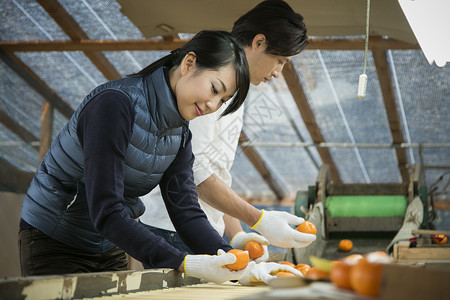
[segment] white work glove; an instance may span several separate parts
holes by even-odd
[[[268,248],[267,246],[268,242],[267,239],[260,235],[256,233],[247,233],[243,231],[241,231],[236,234],[232,239],[230,243],[233,248],[244,250],[247,243],[251,241],[255,241],[261,244],[263,248],[264,252],[262,256],[256,259],[250,259],[257,263],[264,262],[268,260],[269,256]]]
[[[267,284],[271,281],[277,277],[274,275],[270,275],[280,272],[278,271],[283,271],[290,272],[299,277],[303,277],[302,273],[294,268],[290,266],[284,264],[280,264],[272,262],[262,262],[252,267],[252,269],[243,277],[238,281],[243,285],[255,285],[263,283]]]
[[[248,266],[242,270],[236,271],[228,269],[225,265],[236,263],[236,256],[231,253],[226,253],[220,249],[218,251],[218,255],[214,256],[208,255],[186,255],[184,262],[184,270],[186,275],[202,279],[216,283],[222,283],[229,280],[238,280],[243,277],[255,263],[251,261]]]
[[[262,210],[262,215],[256,224],[251,228],[257,231],[267,239],[269,243],[279,247],[292,248],[302,248],[307,246],[316,240],[316,235],[302,233],[291,227],[290,225],[298,225],[304,222],[304,219],[283,211],[268,211]]]

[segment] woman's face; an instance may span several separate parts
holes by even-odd
[[[234,66],[230,64],[225,66],[218,70],[207,69],[199,72],[195,66],[195,62],[184,72],[182,71],[182,75],[176,84],[174,90],[177,100],[178,109],[182,117],[186,120],[191,120],[197,117],[215,112],[220,108],[222,104],[229,100],[233,96],[236,91],[236,82]]]

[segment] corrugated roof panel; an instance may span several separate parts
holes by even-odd
[[[78,1],[64,0],[59,1],[69,14],[73,17],[89,38],[94,40],[107,39],[128,39],[143,39],[142,33],[131,23],[127,17],[120,12],[121,7],[116,1],[106,0],[87,1],[85,0]]]
[[[68,36],[64,33],[56,23],[38,3],[34,1],[24,0],[13,0],[11,1],[4,1],[0,10],[0,19],[2,20],[0,23],[0,39],[7,41],[22,41],[45,40],[67,40]]]
[[[75,109],[86,95],[99,84],[106,82],[105,77],[96,67],[82,52],[74,51],[72,52],[27,52],[17,53],[17,56],[53,90],[61,98]]]
[[[0,148],[0,156],[12,164],[17,166],[21,170],[34,172],[36,168],[39,163],[39,154],[37,150],[28,145],[24,145],[22,139],[13,133],[0,122],[0,142],[3,144]],[[15,141],[19,144],[14,145]]]
[[[23,80],[2,61],[0,61],[0,109],[18,124],[26,129],[38,138],[40,134],[40,117],[42,104],[45,100],[39,94],[29,87],[27,83]]]
[[[398,111],[404,111],[404,116],[401,121],[406,142],[409,135],[411,143],[450,143],[450,64],[442,68],[438,67],[434,64],[430,66],[423,55],[422,51],[414,50],[407,51],[391,51],[387,55],[392,57],[395,67],[393,76],[396,80],[395,90],[397,98]],[[412,152],[414,157],[413,163],[420,163],[426,166],[450,166],[450,148],[425,148],[420,152],[419,148],[414,148]],[[428,186],[437,181],[441,175],[447,173],[446,169],[438,170],[426,170],[425,175]]]
[[[133,51],[113,52],[107,51],[109,52],[102,52],[105,56],[123,77],[139,71],[160,58],[168,54],[168,51]]]
[[[310,105],[325,141],[332,143],[388,143],[392,140],[377,76],[372,59],[369,52],[367,72],[369,80],[366,98],[362,99],[357,98],[357,92],[358,77],[362,73],[364,57],[363,51],[319,51],[305,51],[292,59],[296,68]],[[396,182],[400,180],[394,150],[373,150],[358,148],[329,149],[342,180],[344,183],[363,182]]]

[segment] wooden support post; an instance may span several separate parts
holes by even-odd
[[[54,107],[49,101],[44,102],[42,107],[41,122],[40,146],[39,155],[39,160],[42,161],[46,153],[50,147],[52,142],[53,124]]]
[[[284,78],[302,117],[314,143],[320,143],[325,142],[323,135],[322,135],[319,127],[312,110],[309,104],[305,93],[302,87],[294,66],[291,61],[285,65],[282,71]],[[322,160],[323,164],[329,165],[331,178],[334,183],[342,183],[341,179],[332,157],[328,149],[326,148],[316,148]]]
[[[385,49],[373,49],[372,53],[382,93],[392,138],[392,142],[395,144],[400,144],[404,142],[402,129],[393,88],[392,85],[392,81],[390,73],[389,65],[385,51]],[[408,162],[405,149],[403,148],[395,148],[400,174],[402,178],[402,183],[407,183],[409,179]]]

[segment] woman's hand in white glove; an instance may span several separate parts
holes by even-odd
[[[304,219],[283,211],[268,211],[262,210],[262,214],[257,223],[253,226],[251,228],[257,231],[268,240],[269,243],[279,247],[294,248],[301,248],[307,246],[316,240],[316,235],[310,234],[302,233],[291,227],[290,225],[298,225],[304,222]]]
[[[251,261],[246,268],[238,271],[232,271],[224,265],[236,263],[236,256],[231,253],[226,253],[220,249],[218,251],[218,255],[213,256],[209,255],[186,255],[184,262],[184,272],[189,276],[204,279],[216,283],[222,283],[229,280],[238,280],[243,277],[255,263]]]
[[[253,260],[257,263],[268,261],[269,257],[268,246],[267,248],[268,243],[267,239],[262,236],[258,234],[253,232],[251,233],[247,233],[243,231],[241,231],[236,234],[232,239],[230,243],[233,248],[244,250],[247,243],[251,241],[255,241],[262,245],[264,251],[262,256]]]
[[[252,267],[252,268],[246,275],[242,277],[239,281],[242,285],[255,285],[263,283],[267,284],[271,281],[276,278],[275,274],[282,271],[290,272],[299,277],[303,277],[302,273],[294,268],[290,266],[282,264],[272,262],[264,263],[266,262],[261,262]]]

